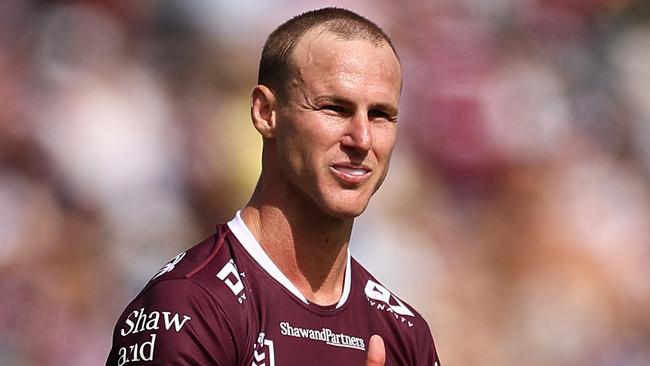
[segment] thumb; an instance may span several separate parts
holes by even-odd
[[[366,366],[384,366],[385,364],[386,355],[384,343],[382,338],[378,335],[373,335],[370,339],[369,343],[367,360],[366,361]]]

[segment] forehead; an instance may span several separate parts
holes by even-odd
[[[293,72],[292,85],[310,89],[314,92],[339,92],[363,95],[369,98],[380,98],[384,102],[398,103],[401,86],[401,69],[398,61],[391,47],[385,42],[377,43],[362,39],[346,40],[326,32],[315,30],[311,30],[302,37],[296,46],[292,56]]]

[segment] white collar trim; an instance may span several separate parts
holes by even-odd
[[[310,303],[298,289],[282,272],[270,258],[253,235],[241,217],[241,211],[237,211],[235,217],[230,221],[227,224],[235,236],[244,248],[259,265],[272,277],[293,294],[306,304]],[[335,308],[343,307],[349,296],[351,285],[351,256],[348,248],[343,291],[340,299]]]

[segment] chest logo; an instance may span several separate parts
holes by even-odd
[[[293,326],[288,322],[279,322],[281,335],[320,341],[326,343],[327,345],[350,348],[365,351],[366,347],[363,338],[352,336],[341,333],[338,333],[329,328],[313,329]]]
[[[250,366],[275,366],[274,350],[274,346],[273,341],[265,338],[265,332],[259,333],[257,342],[254,347],[253,360]]]
[[[414,313],[399,299],[395,296],[383,286],[369,279],[365,287],[365,294],[368,298],[372,306],[380,310],[384,310],[405,316],[414,317]]]
[[[246,295],[244,291],[244,286],[241,277],[245,275],[242,273],[240,274],[233,260],[231,258],[221,269],[217,274],[217,277],[224,282],[236,297],[239,303],[242,304],[245,299],[246,301]]]

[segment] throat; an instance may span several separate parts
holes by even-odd
[[[298,289],[308,301],[320,305],[330,305],[338,303],[344,291],[345,275],[348,259],[348,244],[338,245],[331,240],[324,239],[317,241],[287,241],[262,244],[263,247],[277,266]]]
[[[248,207],[242,211],[242,217],[263,249],[278,268],[297,288],[307,301],[323,306],[337,304],[344,292],[345,276],[349,255],[348,250],[351,228],[343,230],[335,230],[331,227],[315,225],[311,223],[306,223],[296,219],[291,220],[285,215],[270,215]]]
[[[326,256],[322,252],[315,255],[309,248],[302,250],[296,248],[296,266],[298,270],[294,281],[299,283],[298,287],[305,297],[310,301],[319,305],[329,305],[337,303],[340,299],[344,291],[345,275],[347,269],[348,255],[347,245],[335,253],[330,253]]]

